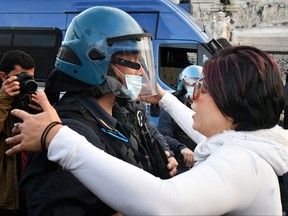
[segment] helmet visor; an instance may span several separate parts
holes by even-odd
[[[152,44],[151,37],[147,34],[141,34],[139,35],[132,35],[119,37],[114,39],[113,41],[111,37],[108,41],[108,45],[107,49],[111,49],[109,53],[112,53],[110,57],[110,72],[107,77],[107,81],[110,88],[116,96],[124,98],[129,98],[133,100],[135,99],[135,95],[143,97],[148,96],[157,95],[157,86]],[[131,96],[131,92],[134,92],[134,96]]]
[[[197,78],[185,77],[183,79],[183,85],[187,85],[194,86],[198,80]]]

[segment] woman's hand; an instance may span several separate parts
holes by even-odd
[[[23,122],[16,123],[12,131],[15,135],[11,138],[7,138],[6,141],[9,144],[17,144],[10,149],[6,153],[8,156],[13,155],[21,151],[41,151],[41,147],[40,142],[41,136],[46,127],[53,121],[57,121],[61,122],[59,117],[56,111],[50,104],[44,92],[40,90],[37,94],[37,100],[39,104],[43,110],[41,113],[34,115],[18,109],[12,110],[12,114],[21,120]],[[57,125],[51,129],[46,139],[46,147],[48,146],[58,131],[63,125]]]
[[[140,100],[151,103],[158,104],[161,99],[165,93],[165,92],[158,83],[157,85],[157,89],[158,93],[157,95],[145,97],[145,96],[140,97],[139,96]]]

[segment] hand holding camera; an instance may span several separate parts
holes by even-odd
[[[7,77],[7,79],[3,82],[2,87],[2,88],[6,93],[12,97],[13,97],[20,94],[34,94],[39,86],[37,84],[33,77],[26,72],[21,72],[15,76]]]
[[[33,100],[33,96],[37,90],[38,86],[36,82],[33,77],[26,72],[22,72],[18,74],[10,77],[5,80],[2,85],[2,89],[9,95],[14,98],[14,99],[12,107],[15,108],[21,109],[27,111],[31,113],[34,113],[41,110],[42,109],[38,106],[37,101]]]
[[[2,86],[2,90],[7,94],[12,97],[16,96],[16,95],[20,94],[20,84],[17,80],[17,77],[16,76],[12,76],[8,78],[4,81],[3,80]]]

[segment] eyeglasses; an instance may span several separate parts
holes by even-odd
[[[198,100],[200,96],[201,93],[206,93],[205,87],[203,82],[204,80],[204,78],[200,78],[202,79],[199,79],[196,83],[194,87],[192,98],[193,101]]]

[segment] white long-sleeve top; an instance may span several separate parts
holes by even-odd
[[[162,180],[138,168],[109,155],[93,146],[83,137],[65,126],[61,128],[51,143],[48,150],[48,158],[60,164],[64,169],[68,170],[101,199],[110,206],[125,215],[220,215],[226,213],[241,215],[281,215],[282,211],[277,174],[282,175],[288,171],[288,152],[287,148],[288,140],[288,132],[276,126],[271,129],[256,131],[251,133],[228,131],[216,135],[208,139],[194,131],[190,132],[192,123],[191,112],[183,106],[171,95],[166,93],[161,100],[161,104],[174,118],[183,120],[178,121],[190,135],[194,134],[194,140],[201,140],[194,152],[198,162],[192,169],[168,180]],[[174,106],[170,110],[166,107]]]

